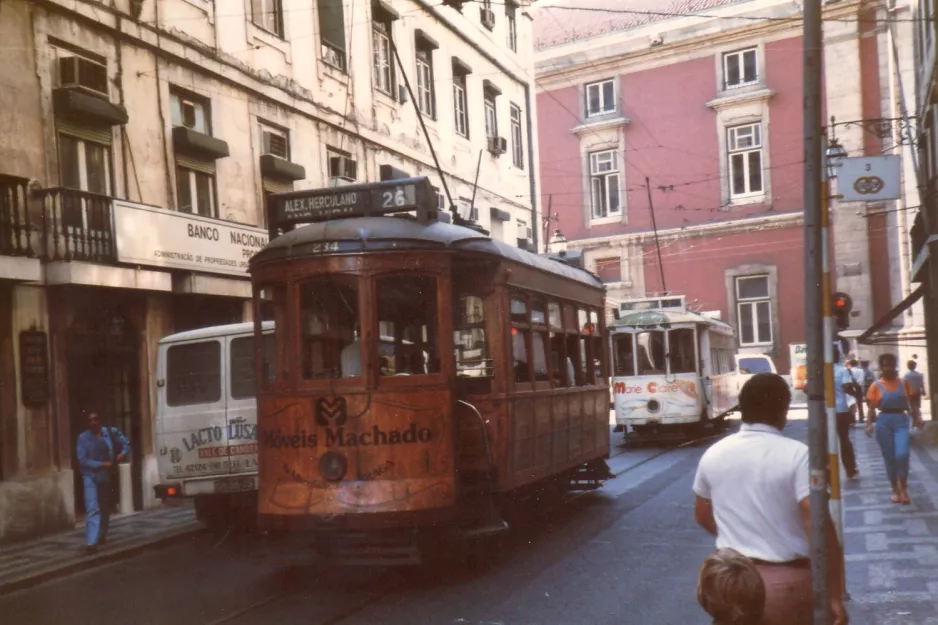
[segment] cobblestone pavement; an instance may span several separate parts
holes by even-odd
[[[898,505],[890,502],[891,491],[879,449],[874,439],[867,438],[861,426],[851,432],[860,469],[860,478],[844,482],[844,537],[851,622],[856,625],[891,625],[895,624],[938,625],[938,447],[926,446],[917,432],[914,437],[909,484],[912,505]]]
[[[86,555],[84,551],[85,539],[83,522],[74,529],[61,533],[0,547],[0,595],[63,574],[124,556],[143,548],[199,531],[203,525],[196,520],[193,507],[184,501],[183,505],[162,506],[137,513],[112,517],[106,545],[95,555]]]

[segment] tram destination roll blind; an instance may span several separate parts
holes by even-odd
[[[339,218],[372,216],[416,210],[421,211],[436,207],[435,195],[427,177],[388,181],[376,183],[358,184],[277,195],[272,197],[277,223],[282,224],[306,223]]]

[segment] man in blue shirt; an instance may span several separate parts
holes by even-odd
[[[105,544],[111,506],[110,487],[112,474],[116,471],[117,465],[125,459],[130,452],[130,441],[115,427],[103,428],[98,412],[88,412],[89,428],[80,434],[77,441],[77,458],[83,478],[84,496],[86,516],[85,524],[86,534],[86,552],[95,553],[100,545]]]
[[[854,478],[858,473],[854,449],[849,435],[853,419],[847,399],[848,395],[854,394],[855,380],[849,369],[842,364],[839,346],[833,346],[835,408],[837,433],[840,443],[840,452],[842,463],[848,478]]]

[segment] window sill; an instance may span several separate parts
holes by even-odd
[[[742,87],[728,91],[724,91],[716,98],[706,103],[706,106],[716,111],[761,101],[767,101],[775,95],[775,92],[765,87],[757,88],[753,90],[745,87]]]
[[[347,73],[336,67],[330,64],[321,57],[318,58],[323,69],[324,75],[336,81],[345,86],[348,86],[349,82],[349,77]]]
[[[253,43],[258,43],[277,50],[283,54],[288,63],[292,62],[290,54],[291,48],[290,43],[280,36],[261,27],[250,21],[249,26],[249,34],[250,38]]]
[[[572,133],[579,135],[589,132],[593,132],[601,130],[613,129],[630,124],[631,120],[623,116],[612,118],[605,116],[596,116],[593,118],[589,118],[583,123],[571,129]]]
[[[623,221],[621,213],[609,216],[600,218],[591,218],[589,222],[590,227],[610,224],[619,223]]]
[[[725,210],[730,210],[735,207],[744,206],[760,203],[765,203],[766,199],[765,193],[757,193],[759,194],[745,195],[732,197],[727,205]]]

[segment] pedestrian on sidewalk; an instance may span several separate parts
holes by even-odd
[[[909,397],[910,411],[916,425],[919,427],[923,427],[921,408],[923,398],[925,394],[924,375],[917,371],[917,363],[914,359],[907,362],[908,371],[903,378],[911,390]]]
[[[809,454],[807,444],[782,436],[791,399],[788,383],[779,374],[759,373],[746,382],[737,399],[743,422],[739,431],[714,444],[701,458],[694,480],[695,503],[694,516],[698,524],[715,537],[717,548],[731,548],[752,559],[765,584],[765,610],[762,625],[811,625],[813,621],[813,588],[809,544],[811,523]],[[828,586],[833,625],[847,625],[848,616],[843,603],[844,591],[843,553],[833,523],[825,507],[824,513],[829,552]]]
[[[897,357],[893,354],[887,353],[879,356],[880,379],[870,387],[867,397],[869,409],[866,431],[867,436],[872,437],[875,428],[876,439],[879,445],[893,492],[891,499],[892,503],[911,504],[907,487],[910,457],[910,418],[907,414],[910,410],[909,396],[913,393],[908,381],[899,378]]]
[[[851,371],[842,364],[839,346],[833,345],[835,403],[836,423],[837,434],[840,442],[840,455],[847,477],[852,479],[858,475],[855,451],[850,438],[850,431],[854,418],[850,408],[850,398],[859,391]]]
[[[88,429],[80,434],[77,441],[77,456],[83,479],[85,510],[86,552],[94,554],[106,541],[112,503],[110,493],[112,477],[116,473],[119,463],[126,459],[130,451],[130,443],[126,436],[115,427],[103,427],[98,411],[87,412]]]
[[[856,359],[852,359],[847,362],[847,369],[852,377],[853,383],[850,396],[855,407],[859,422],[865,422],[864,407],[865,396],[864,385],[864,373]]]
[[[721,548],[713,552],[704,562],[700,569],[697,590],[697,598],[701,606],[713,619],[713,625],[761,625],[765,606],[765,588],[763,580],[753,561],[732,548]]]

